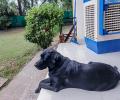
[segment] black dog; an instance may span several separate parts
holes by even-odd
[[[104,91],[112,89],[115,87],[120,79],[120,75],[118,71],[117,72],[117,67],[113,67],[107,64],[96,62],[90,62],[87,64],[79,63],[75,61],[63,56],[59,53],[56,51],[52,49],[46,49],[41,55],[41,59],[34,65],[40,70],[42,70],[48,67],[49,73],[49,78],[44,80],[40,82],[39,86],[36,91],[37,94],[40,90],[42,88],[50,90],[57,92],[63,89],[68,88],[78,88],[91,91]]]

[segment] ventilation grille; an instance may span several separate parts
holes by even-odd
[[[103,19],[105,19],[104,23],[105,27],[105,30],[109,33],[120,32],[120,4],[115,4],[113,5],[109,5],[106,11],[105,12],[105,18]]]
[[[95,38],[94,34],[95,35],[94,33],[95,29],[94,25],[95,27],[94,23],[95,19],[95,6],[93,5],[88,5],[90,6],[86,6],[85,9],[85,23],[86,33],[86,37],[94,40]]]

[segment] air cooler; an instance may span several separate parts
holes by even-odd
[[[120,51],[120,0],[83,0],[84,8],[84,25],[85,41],[88,48],[99,54],[111,52],[115,52]]]

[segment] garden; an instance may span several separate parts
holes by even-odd
[[[53,41],[54,37],[58,36],[58,34],[60,30],[60,26],[63,22],[63,17],[67,15],[63,15],[66,11],[64,10],[71,10],[71,0],[67,3],[66,2],[68,1],[47,0],[41,0],[43,1],[37,0],[17,0],[17,2],[9,0],[0,0],[0,7],[1,5],[0,12],[0,77],[2,77],[8,79],[6,86],[16,75],[16,74],[22,70],[23,66],[31,60],[37,52],[50,46]],[[65,6],[64,9],[61,7]]]
[[[25,63],[31,59],[34,54],[35,54],[38,49],[37,46],[25,40],[24,36],[25,32],[24,29],[18,29],[20,30],[16,29],[17,31],[14,30],[14,31],[5,32],[1,32],[0,37],[0,76],[11,80],[15,74],[17,74]]]

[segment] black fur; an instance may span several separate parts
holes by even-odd
[[[37,89],[36,88],[36,92],[37,94],[40,90],[42,88],[57,92],[63,89],[68,88],[78,88],[91,91],[104,91],[112,89],[116,86],[120,78],[120,75],[117,69],[117,67],[113,67],[107,64],[96,62],[89,62],[88,64],[80,63],[77,62],[61,55],[61,54],[56,51],[52,49],[46,49],[41,55],[41,59],[34,65],[40,70],[42,70],[48,67],[49,73],[49,78],[45,79],[46,80],[41,81]]]

